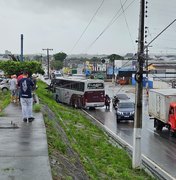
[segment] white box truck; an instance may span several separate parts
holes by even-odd
[[[161,131],[163,127],[167,127],[170,131],[171,135],[174,135],[176,131],[176,89],[153,89],[149,91],[149,105],[148,107],[149,115],[153,117],[154,119],[154,127],[157,129],[155,130]]]

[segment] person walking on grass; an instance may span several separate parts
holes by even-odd
[[[18,101],[17,94],[17,79],[16,75],[12,75],[11,78],[10,82],[9,80],[9,85],[10,87],[9,88],[11,92],[11,102],[18,102],[17,99]]]
[[[34,85],[34,84],[30,78],[28,78],[28,74],[25,70],[23,73],[23,77],[19,80],[18,85],[20,88],[20,101],[22,109],[23,121],[25,122],[29,121],[27,122],[32,122],[34,119],[32,111],[33,103],[32,92],[32,88]]]

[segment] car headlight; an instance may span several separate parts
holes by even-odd
[[[130,115],[134,115],[134,111],[132,111],[131,113],[130,111]]]
[[[119,111],[117,111],[117,114],[122,115],[123,115],[123,112]]]

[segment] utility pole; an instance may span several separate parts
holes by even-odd
[[[111,58],[112,60],[112,64],[113,62],[112,67],[112,72],[113,70],[112,75],[112,83],[115,83],[115,57],[113,55]]]
[[[146,51],[146,77],[148,80],[148,58],[149,60],[148,51],[149,51],[147,46]]]
[[[52,51],[54,49],[45,48],[47,49],[43,49],[41,50],[46,50],[47,52],[47,64],[48,72],[47,75],[48,73],[48,77],[50,80],[50,75],[49,70],[50,66],[49,59],[49,51]]]
[[[113,58],[113,77],[115,80],[115,58]]]
[[[138,54],[137,69],[135,77],[136,82],[135,109],[135,117],[134,126],[133,145],[133,151],[132,164],[133,168],[141,168],[141,161],[142,163],[141,156],[141,140],[142,122],[142,100],[143,88],[142,84],[143,78],[143,72],[144,54],[144,22],[145,4],[145,0],[140,0],[140,12],[139,25],[138,44]]]
[[[21,50],[20,61],[23,62],[23,34],[21,34]]]

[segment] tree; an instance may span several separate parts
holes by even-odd
[[[10,75],[14,74],[18,75],[23,71],[25,70],[26,71],[31,75],[34,73],[44,74],[44,69],[43,71],[42,67],[41,63],[40,63],[36,61],[27,61],[23,62],[10,60],[8,61],[0,61],[0,69],[4,71],[4,72],[7,76]]]
[[[59,53],[53,55],[54,57],[54,59],[51,63],[51,68],[53,69],[57,69],[58,70],[63,68],[63,64],[64,60],[67,56],[67,54],[63,52],[59,52]]]
[[[96,63],[101,61],[101,59],[97,57],[93,57],[89,60],[95,63],[96,61]]]
[[[59,52],[59,53],[52,55],[54,56],[54,60],[58,61],[62,61],[62,63],[67,56],[67,54],[63,52]]]
[[[39,62],[43,61],[42,60],[42,55],[35,55],[33,59]]]
[[[50,65],[51,69],[54,69],[59,70],[63,68],[63,62],[54,60],[55,61],[51,61]]]
[[[112,62],[115,60],[124,60],[124,57],[121,56],[117,54],[112,54],[106,57],[109,59],[110,59],[111,63]]]

